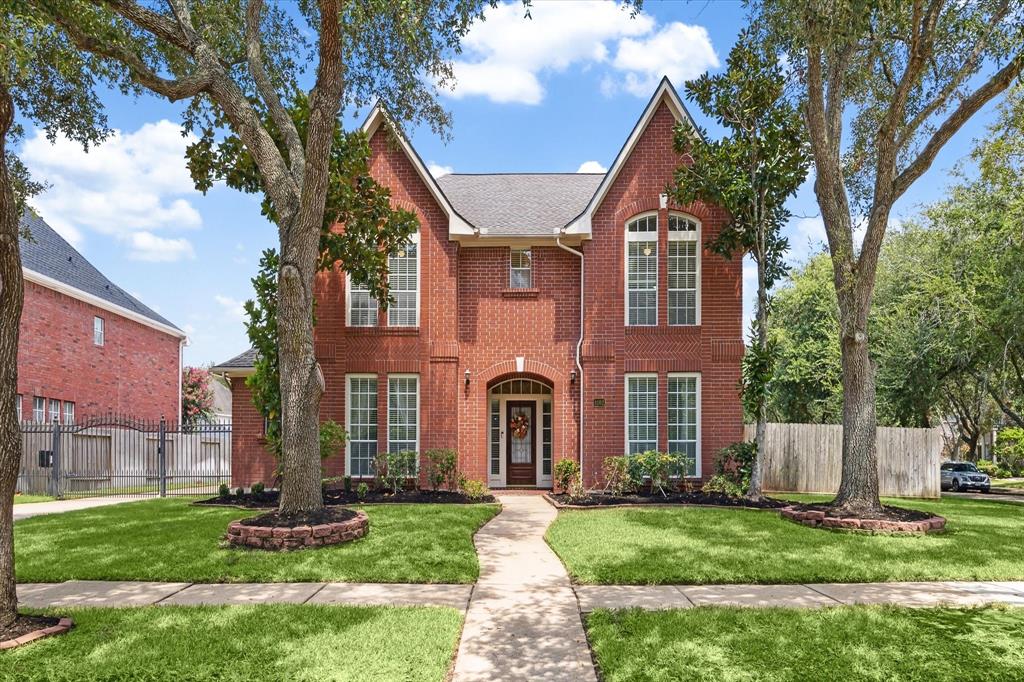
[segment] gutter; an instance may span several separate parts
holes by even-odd
[[[581,360],[581,350],[584,337],[585,261],[583,253],[562,243],[561,238],[564,234],[564,228],[556,238],[556,245],[561,249],[578,257],[580,261],[580,328],[578,341],[576,345],[575,362],[579,375],[580,406],[579,417],[579,448],[578,452],[581,476],[581,480],[585,480],[583,461],[584,437],[584,413],[585,409],[584,392],[584,375]]]

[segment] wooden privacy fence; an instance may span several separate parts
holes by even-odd
[[[773,491],[831,493],[837,492],[840,484],[843,426],[837,425],[768,423],[764,456],[764,489]],[[880,490],[882,496],[936,498],[940,497],[940,457],[943,441],[940,429],[878,427],[876,440]],[[754,440],[755,426],[749,423],[745,428],[745,439]]]

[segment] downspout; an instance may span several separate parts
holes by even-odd
[[[180,426],[182,420],[181,408],[182,400],[183,361],[183,350],[188,341],[187,335],[179,340],[179,356],[178,379],[177,421]]]
[[[578,341],[576,345],[575,362],[579,375],[580,408],[579,417],[579,449],[578,453],[580,466],[581,480],[585,480],[585,474],[583,458],[584,440],[584,414],[585,410],[584,393],[584,378],[581,360],[581,352],[584,335],[585,267],[585,261],[583,253],[566,245],[561,242],[561,237],[564,233],[564,228],[556,239],[556,245],[561,249],[578,257],[580,261],[580,328]]]

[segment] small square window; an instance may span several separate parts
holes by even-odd
[[[532,253],[530,249],[512,249],[510,252],[510,288],[515,289],[527,289],[532,287]]]
[[[75,423],[75,403],[70,401],[64,401],[64,423],[69,425]]]
[[[103,346],[105,341],[105,327],[103,318],[96,316],[94,319],[94,345],[99,346]]]
[[[45,420],[45,398],[37,396],[34,396],[33,401],[33,421],[37,423],[43,423]]]

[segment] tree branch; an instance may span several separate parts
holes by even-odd
[[[134,24],[151,33],[156,37],[190,53],[191,47],[181,26],[160,14],[142,6],[131,0],[92,0],[93,4],[98,7],[105,6]]]
[[[263,63],[259,29],[263,6],[263,0],[250,0],[246,10],[246,20],[245,41],[248,66],[257,88],[276,126],[281,133],[287,146],[291,170],[297,184],[302,185],[305,167],[305,154],[299,134],[290,116],[283,106]]]

